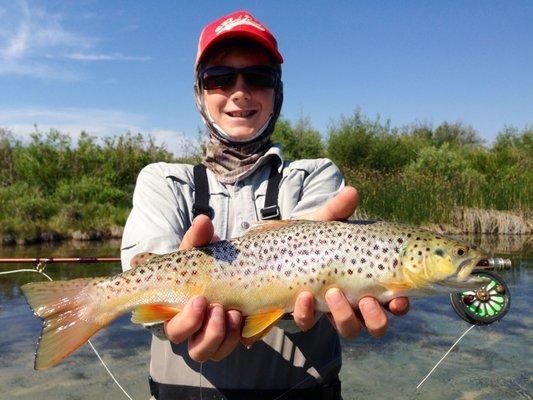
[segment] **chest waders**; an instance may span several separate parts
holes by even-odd
[[[193,386],[157,383],[150,377],[149,382],[151,395],[158,400],[252,400],[271,400],[275,399],[286,400],[342,400],[341,393],[341,384],[338,377],[333,382],[313,388],[297,388],[284,390],[272,389],[227,389],[201,388]],[[272,157],[270,173],[263,207],[260,211],[261,220],[279,220],[281,215],[278,203],[279,184],[283,173],[277,167],[276,158]],[[209,205],[209,187],[206,166],[202,164],[194,165],[193,173],[195,189],[193,211],[193,218],[201,214],[206,215],[213,220],[214,212]],[[293,319],[289,314],[283,318]]]

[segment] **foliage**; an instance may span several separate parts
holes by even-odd
[[[322,143],[321,137],[319,132],[312,128],[309,118],[300,118],[293,127],[289,120],[280,117],[277,122],[272,137],[272,141],[281,144],[286,158],[291,160],[317,158],[323,157],[324,153],[324,147]]]
[[[367,168],[384,171],[398,170],[411,162],[416,156],[416,149],[407,141],[398,134],[397,130],[391,128],[390,121],[381,122],[379,116],[373,121],[365,117],[359,109],[350,117],[341,117],[338,125],[334,125],[329,129],[328,156],[338,165],[350,168]]]
[[[137,174],[147,164],[160,161],[174,161],[173,156],[162,147],[155,145],[152,138],[145,139],[142,135],[127,134],[106,139],[101,143],[83,131],[74,146],[70,137],[55,130],[44,133],[35,130],[27,144],[16,141],[11,133],[0,129],[0,183],[0,236],[15,235],[20,240],[37,240],[38,236],[52,231],[68,235],[75,231],[88,231],[92,230],[109,231],[124,224],[131,205],[131,198]]]
[[[352,116],[340,118],[329,127],[326,145],[307,118],[301,118],[294,124],[282,117],[278,120],[272,140],[282,143],[287,158],[293,159],[329,156],[345,174],[346,182],[360,190],[360,211],[366,217],[414,223],[447,222],[455,208],[464,206],[485,209],[509,210],[531,216],[533,201],[533,128],[505,127],[490,146],[485,145],[472,127],[458,123],[444,123],[435,128],[428,124],[417,123],[399,128],[391,127],[390,121],[369,118],[357,109]],[[83,131],[74,145],[69,136],[54,130],[44,133],[35,130],[28,143],[19,142],[7,129],[0,129],[0,238],[15,237],[21,240],[38,240],[44,234],[55,231],[67,236],[77,231],[86,232],[94,231],[109,232],[123,225],[130,210],[132,194],[137,174],[147,164],[160,161],[199,163],[197,154],[185,159],[175,159],[165,148],[155,145],[152,139],[130,133],[100,141]]]

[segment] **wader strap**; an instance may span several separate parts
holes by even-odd
[[[151,395],[158,400],[221,400],[273,400],[279,398],[285,400],[342,400],[341,393],[341,384],[339,378],[328,384],[312,388],[285,390],[277,390],[229,389],[225,389],[203,388],[181,385],[164,384],[156,382],[150,377],[149,381]]]
[[[281,219],[280,210],[278,204],[278,200],[279,184],[281,180],[282,176],[282,172],[278,171],[278,165],[277,160],[279,159],[272,157],[271,168],[265,198],[264,207],[260,210],[261,220],[277,220]]]
[[[206,169],[206,166],[202,164],[194,165],[193,172],[195,189],[193,211],[192,209],[193,218],[201,214],[207,215],[211,220],[213,217],[213,210],[210,208],[209,203],[210,194],[209,193],[209,187]]]
[[[278,204],[278,198],[279,186],[282,176],[282,172],[278,171],[278,167],[277,160],[279,160],[276,156],[272,156],[271,163],[271,168],[265,198],[264,207],[260,210],[261,220],[272,220],[281,218],[280,210]],[[209,205],[209,187],[206,169],[206,166],[202,164],[194,165],[193,173],[195,189],[193,211],[193,218],[201,214],[207,215],[211,220],[213,217],[213,210]]]

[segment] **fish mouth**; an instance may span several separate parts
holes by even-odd
[[[455,275],[458,281],[463,282],[467,280],[475,267],[483,258],[484,257],[473,257],[463,260],[458,268],[456,275]]]
[[[469,290],[481,287],[487,284],[490,280],[485,277],[476,276],[470,275],[478,263],[487,257],[472,257],[461,262],[457,270],[457,273],[440,283],[450,288],[453,288],[457,290]]]

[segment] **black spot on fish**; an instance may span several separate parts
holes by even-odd
[[[365,276],[368,278],[372,278],[372,274],[370,273],[369,273]]]
[[[353,274],[353,270],[352,269],[348,269],[348,271],[347,271],[349,275],[352,275]]]
[[[439,248],[440,249],[436,249],[435,252],[435,254],[442,257],[443,255],[444,257],[444,252],[443,250]]]

